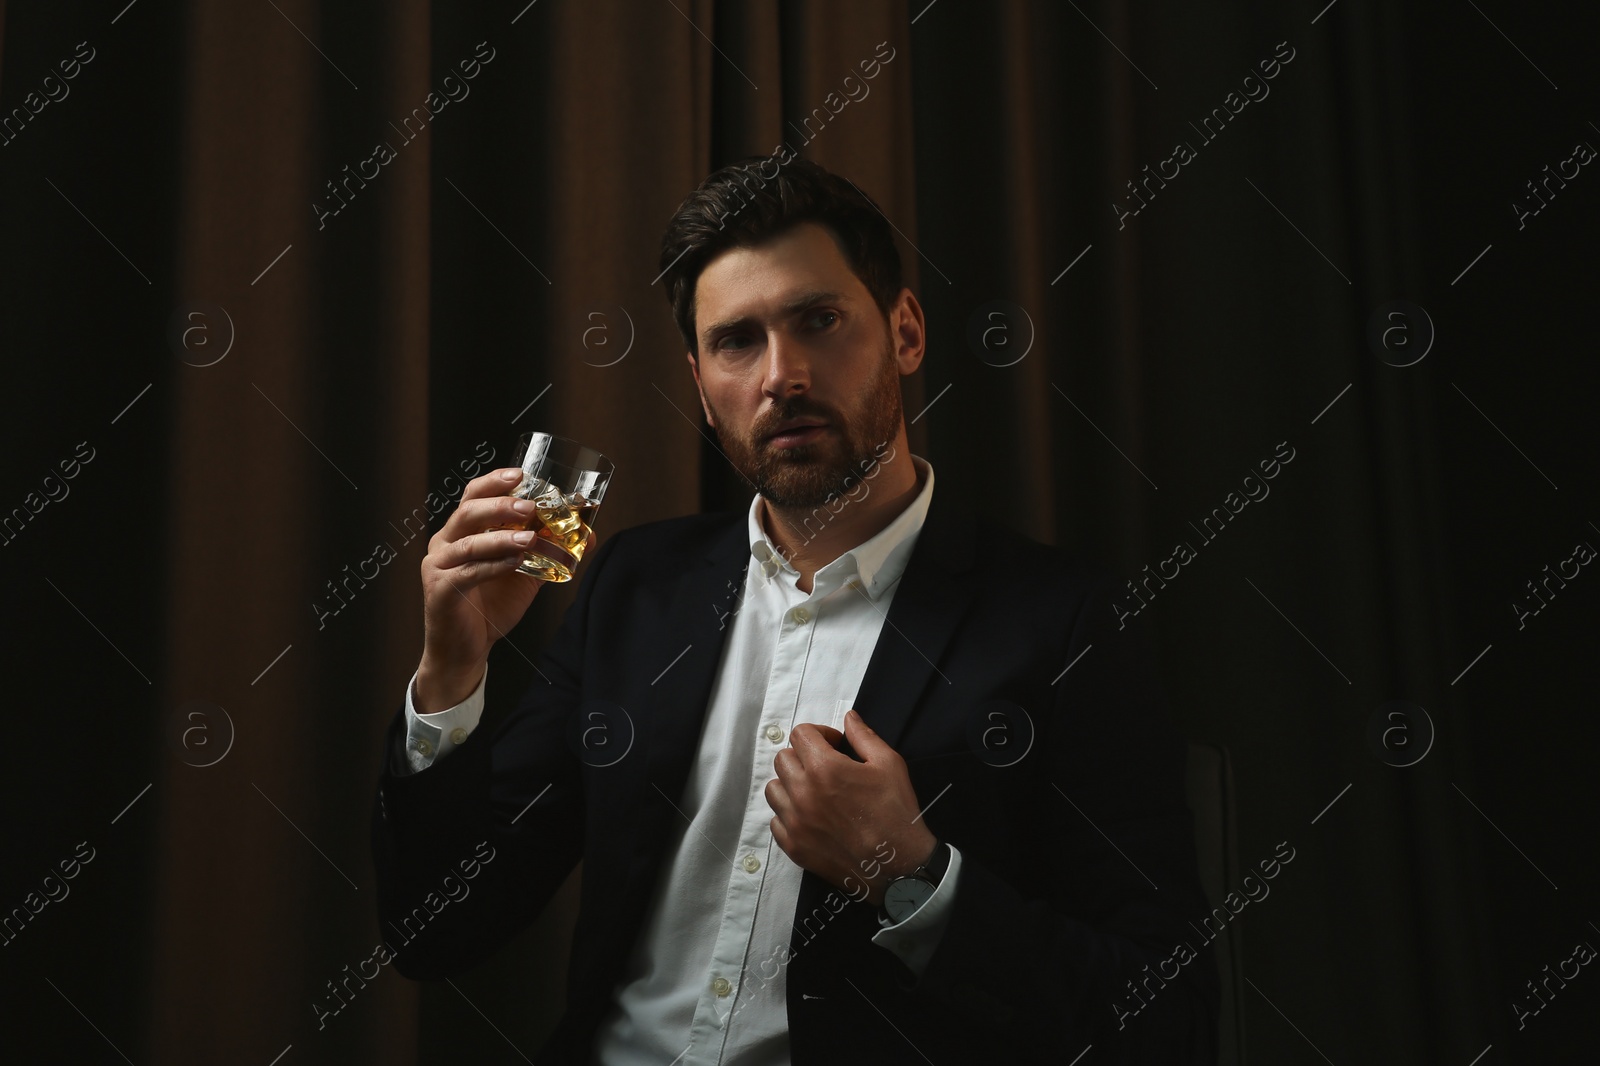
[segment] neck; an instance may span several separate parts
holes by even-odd
[[[799,575],[798,587],[809,594],[816,571],[881,531],[903,512],[921,490],[924,480],[912,461],[903,430],[894,443],[894,449],[843,497],[815,507],[784,507],[762,498],[758,515],[766,534]]]

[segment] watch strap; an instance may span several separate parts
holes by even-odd
[[[950,849],[947,843],[941,840],[936,842],[935,848],[929,859],[916,869],[937,886],[942,882],[943,877],[949,866],[950,860]]]

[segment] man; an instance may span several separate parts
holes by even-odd
[[[580,859],[584,862],[565,1013],[538,1062],[721,1063],[1068,1062],[1094,1044],[1093,1062],[1212,1062],[1217,989],[1210,958],[1173,965],[1172,952],[1204,913],[1182,785],[1182,750],[1170,733],[1137,631],[1113,627],[1116,582],[1000,527],[983,486],[936,487],[932,465],[909,452],[898,380],[921,366],[926,327],[881,212],[850,183],[802,160],[753,159],[714,172],[681,206],[662,241],[663,276],[708,421],[729,461],[758,491],[747,514],[688,516],[611,534],[586,563],[572,608],[538,663],[540,677],[492,737],[477,729],[490,646],[523,615],[540,584],[514,570],[529,535],[504,529],[527,519],[507,493],[518,472],[496,471],[472,481],[423,561],[424,655],[393,729],[374,822],[382,917],[406,938],[395,964],[411,978],[441,978],[473,965],[537,915]]]

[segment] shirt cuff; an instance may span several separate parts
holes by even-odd
[[[418,714],[413,701],[416,673],[407,685],[405,701],[406,738],[406,759],[412,773],[422,771],[434,761],[465,741],[478,724],[482,714],[487,671],[487,665],[474,692],[461,703],[441,711],[425,714]]]
[[[950,859],[946,871],[929,899],[911,915],[897,923],[891,923],[880,915],[880,930],[872,936],[873,942],[895,953],[917,976],[921,976],[939,943],[947,926],[958,887],[961,858],[958,850],[950,844]]]

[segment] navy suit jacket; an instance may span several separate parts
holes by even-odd
[[[935,495],[853,705],[907,764],[929,829],[961,850],[962,864],[946,931],[920,978],[872,938],[877,911],[805,872],[788,955],[743,979],[773,980],[782,961],[794,1064],[1069,1062],[1092,1043],[1091,1063],[1212,1063],[1219,987],[1211,952],[1177,966],[1170,957],[1206,914],[1183,785],[1184,748],[1170,727],[1140,631],[1116,628],[1114,579],[1015,533],[977,526],[953,490]],[[405,931],[394,965],[412,979],[439,979],[471,967],[536,917],[581,859],[583,870],[563,1017],[536,1061],[586,1064],[596,1026],[610,1006],[643,921],[673,829],[749,554],[745,513],[680,517],[614,533],[590,557],[560,629],[536,662],[541,676],[496,729],[481,728],[424,773],[403,774],[404,712],[393,720],[372,823],[384,933]],[[442,878],[459,872],[480,841],[490,842],[462,900],[438,908]]]

